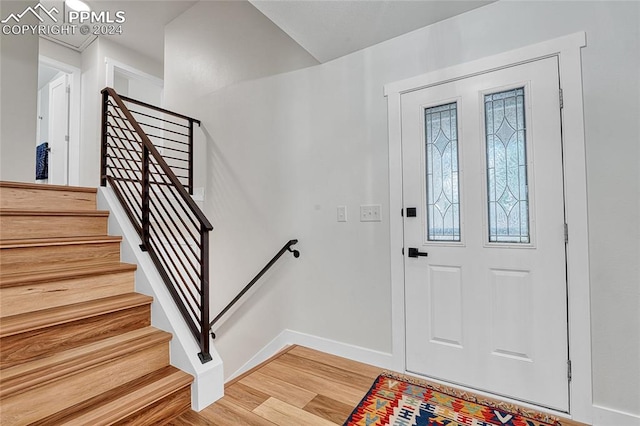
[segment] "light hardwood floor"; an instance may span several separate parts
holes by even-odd
[[[299,346],[294,345],[286,349],[252,370],[225,385],[225,397],[198,413],[191,411],[185,413],[169,424],[175,426],[198,425],[233,426],[320,426],[343,425],[345,420],[371,387],[375,379],[384,370],[372,366]],[[588,426],[564,418],[561,426]]]
[[[353,409],[367,392],[382,369],[299,346],[292,346],[257,368],[231,382],[225,386],[225,397],[198,413],[192,411],[184,414],[170,424],[176,426],[190,425],[251,426],[273,425],[290,426],[321,426],[342,425]]]

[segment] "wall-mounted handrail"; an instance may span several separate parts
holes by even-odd
[[[246,293],[256,284],[256,283],[277,261],[287,251],[292,253],[296,259],[300,256],[300,251],[290,248],[294,245],[298,243],[298,239],[292,239],[287,242],[278,252],[238,294],[232,301],[228,303],[226,307],[222,309],[218,315],[217,314],[208,327],[212,328]],[[215,333],[211,332],[212,337],[215,339]]]
[[[160,133],[170,132],[179,133],[170,127],[183,125],[143,111],[131,111],[124,101],[147,108],[143,102],[121,97],[112,88],[105,88],[102,92],[102,139],[101,186],[109,183],[141,238],[142,242],[141,248],[148,252],[194,336],[199,342],[201,351],[198,355],[203,363],[211,360],[209,341],[209,231],[214,229],[189,193],[193,191],[193,132],[193,124],[197,120],[155,107],[149,109],[185,120],[190,133],[181,135],[188,137],[189,152],[187,158],[180,161],[189,163],[187,167],[169,165],[135,117],[134,113],[157,121],[159,125],[147,123],[147,127],[158,129]],[[189,192],[174,172],[175,169],[188,169]],[[162,136],[156,136],[161,141],[170,139]]]

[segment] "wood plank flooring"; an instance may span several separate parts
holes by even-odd
[[[271,426],[275,425],[288,426],[323,426],[342,425],[353,409],[367,392],[382,369],[299,346],[291,346],[266,363],[225,385],[225,397],[198,413],[191,411],[184,414],[169,424],[175,426],[198,425],[233,426]]]
[[[354,408],[368,391],[382,369],[300,346],[291,346],[257,367],[225,385],[225,397],[198,413],[190,411],[173,420],[169,425],[178,426],[198,426],[203,425],[226,426],[323,426],[342,425]],[[562,426],[588,426],[568,419],[562,419]]]

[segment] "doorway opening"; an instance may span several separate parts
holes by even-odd
[[[582,102],[581,58],[580,49],[586,45],[586,34],[581,32],[436,71],[385,85],[385,94],[388,99],[390,210],[400,212],[405,204],[403,188],[403,159],[407,157],[403,150],[402,140],[403,136],[402,99],[413,92],[488,72],[510,69],[519,65],[557,56],[559,77],[564,99],[572,99],[561,106],[565,203],[566,207],[565,237],[566,245],[568,337],[571,363],[567,365],[567,372],[571,373],[569,385],[569,414],[572,419],[587,423],[592,423],[592,403],[589,274],[587,208],[585,170],[586,164]],[[392,313],[394,368],[408,372],[406,340],[406,279],[405,262],[417,260],[407,259],[403,250],[405,246],[405,218],[399,214],[390,224],[392,300]],[[477,106],[482,98],[476,98],[471,102]],[[510,395],[502,398],[507,400],[518,399]],[[444,104],[449,99],[437,98]],[[481,247],[495,243],[488,242]],[[447,291],[452,289],[442,286]],[[522,252],[529,249],[518,249]]]
[[[149,74],[125,64],[106,57],[106,85],[115,89],[119,95],[132,98],[152,105],[161,107],[163,103],[163,93],[164,83],[162,79]]]
[[[78,184],[79,169],[80,97],[80,70],[76,68],[45,57],[40,57],[38,71],[37,115],[36,122],[36,182],[57,185],[70,185]]]

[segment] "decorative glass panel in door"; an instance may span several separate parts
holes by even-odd
[[[427,202],[427,241],[460,241],[460,229],[458,163],[457,103],[456,102],[425,109],[426,188]]]
[[[511,90],[485,95],[484,99],[487,167],[487,183],[489,242],[518,243],[530,243],[529,222],[529,206],[527,176],[527,161],[524,87]]]

